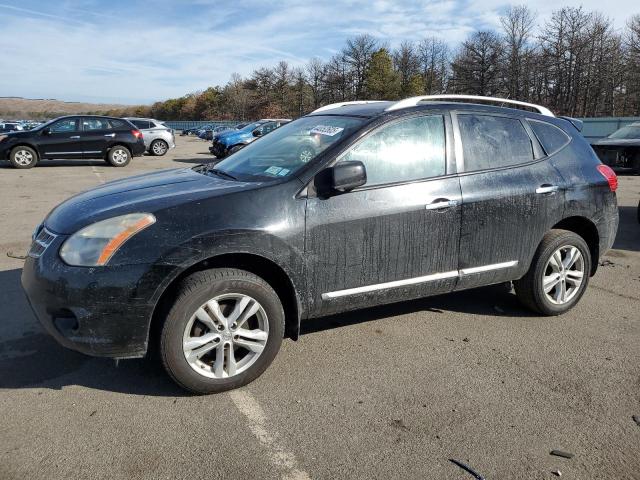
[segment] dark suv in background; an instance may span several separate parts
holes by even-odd
[[[182,387],[198,393],[217,392],[244,385],[259,376],[277,355],[284,334],[297,339],[301,321],[338,312],[511,281],[522,304],[541,315],[560,315],[578,303],[602,256],[613,244],[618,222],[615,173],[603,165],[578,130],[579,122],[558,118],[542,107],[503,99],[429,96],[394,102],[360,102],[329,105],[277,129],[215,165],[165,171],[113,182],[75,196],[55,208],[36,229],[21,280],[37,318],[62,345],[92,355],[126,358],[145,355],[150,345],[158,349],[166,370]],[[458,102],[481,101],[532,109],[526,110]],[[298,147],[313,146],[312,154],[301,156]]]
[[[103,159],[115,167],[122,167],[128,165],[132,157],[141,155],[146,151],[142,133],[126,119],[98,116],[81,115],[83,116],[66,116],[57,118],[28,131],[14,132],[0,135],[0,160],[8,160],[13,167],[23,169],[32,168],[42,159]]]

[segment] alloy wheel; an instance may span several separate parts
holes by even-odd
[[[560,305],[568,303],[577,294],[584,280],[585,270],[585,261],[580,251],[577,247],[570,245],[566,245],[560,247],[552,254],[547,262],[542,279],[542,285],[545,296],[553,304]]]
[[[159,141],[154,143],[152,148],[155,155],[162,155],[166,153],[167,147],[165,143],[161,141]]]
[[[17,164],[21,166],[27,166],[31,164],[33,162],[34,158],[32,153],[27,150],[19,150],[14,154],[14,159]]]
[[[245,371],[253,365],[262,353],[266,345],[269,333],[269,322],[266,312],[259,302],[248,295],[237,293],[230,293],[217,296],[208,301],[196,310],[186,325],[183,336],[183,350],[185,358],[194,371],[206,377],[219,379],[235,376]]]
[[[112,154],[112,159],[114,163],[118,164],[122,164],[126,162],[128,158],[128,152],[122,149],[116,149]]]

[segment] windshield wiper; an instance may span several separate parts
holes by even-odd
[[[209,168],[208,167],[207,172],[211,172],[221,177],[226,178],[232,179],[237,181],[238,179],[234,176],[222,170],[215,168]]]

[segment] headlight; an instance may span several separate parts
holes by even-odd
[[[105,266],[109,260],[126,241],[140,231],[153,224],[156,220],[154,215],[147,213],[135,213],[112,218],[92,224],[80,230],[67,239],[60,250],[60,256],[68,264],[74,266]]]

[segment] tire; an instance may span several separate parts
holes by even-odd
[[[131,159],[131,154],[128,148],[124,146],[120,145],[116,145],[109,150],[107,154],[107,162],[111,165],[115,167],[125,167],[130,163]]]
[[[154,140],[151,144],[148,152],[155,156],[163,156],[168,152],[169,147],[166,141],[162,140]]]
[[[29,169],[34,167],[38,162],[38,155],[36,151],[30,147],[26,146],[16,146],[11,152],[9,158],[10,163],[14,168],[21,169]]]
[[[245,385],[259,377],[271,363],[279,351],[284,334],[285,320],[283,308],[278,296],[269,284],[254,274],[239,269],[212,269],[195,273],[184,280],[178,288],[176,299],[167,315],[161,330],[159,352],[165,369],[175,382],[183,388],[197,394],[218,393]],[[236,311],[244,312],[239,317],[241,325],[234,327],[235,323],[228,325],[227,320],[233,321]],[[247,298],[248,303],[243,311],[241,303]],[[245,337],[249,331],[253,337]],[[234,375],[232,364],[237,370]],[[203,341],[206,336],[211,340]]]
[[[545,235],[534,256],[529,270],[525,276],[514,282],[515,291],[520,302],[525,306],[538,313],[550,316],[563,314],[575,306],[583,295],[589,281],[592,260],[589,248],[583,238],[573,232],[564,230],[552,230]],[[555,268],[554,264],[559,266],[560,262],[552,260],[552,255],[559,252],[563,267]],[[554,285],[546,294],[543,285],[543,281],[549,281],[549,286]],[[578,278],[577,270],[581,271],[580,284],[576,285]],[[576,248],[580,255],[570,254]],[[566,263],[570,263],[569,268],[564,268]],[[565,294],[564,299],[562,292],[563,287]],[[570,258],[576,258],[571,263]]]
[[[232,155],[233,154],[242,149],[245,146],[240,144],[241,145],[236,145],[234,146],[230,149],[229,150],[226,156]]]

